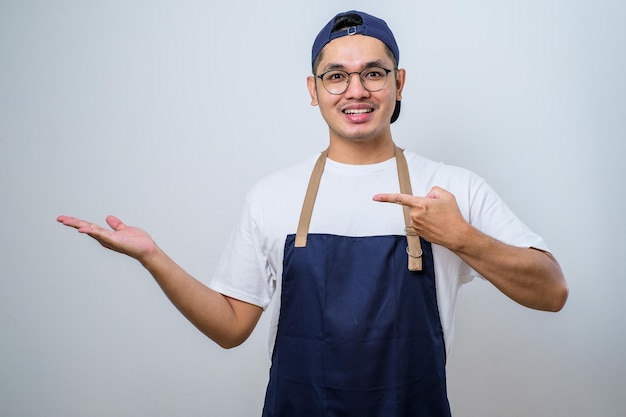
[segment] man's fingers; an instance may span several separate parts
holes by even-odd
[[[69,216],[62,215],[57,217],[57,221],[63,224],[63,225],[75,228],[78,232],[82,233],[93,234],[100,234],[106,230],[97,224],[73,217]],[[123,223],[120,220],[113,216],[108,216],[106,221],[114,230],[118,230],[124,227]]]
[[[411,197],[403,194],[399,194],[395,193],[397,194],[378,194],[373,197],[373,201],[386,202],[400,204],[407,204],[406,196],[407,197]]]
[[[71,217],[63,215],[61,215],[57,217],[57,221],[65,225],[70,226],[71,226],[71,222],[76,219]]]
[[[413,196],[405,194],[397,193],[387,193],[385,194],[378,194],[373,197],[374,202],[375,201],[393,203],[408,206],[415,206],[422,197]]]
[[[437,186],[434,186],[426,196],[426,198],[437,199],[439,199],[450,193],[443,189]]]
[[[450,193],[440,187],[434,186],[427,195],[423,197],[397,193],[390,193],[378,194],[373,197],[374,201],[394,203],[412,207],[416,207],[428,204],[426,200],[443,199],[450,195]]]
[[[85,226],[89,225],[89,223],[80,219],[73,217],[62,215],[57,218],[57,222],[58,221],[64,225],[78,229],[84,228]]]
[[[118,218],[112,215],[108,215],[106,219],[107,224],[114,230],[119,231],[126,227],[125,226],[122,221]]]

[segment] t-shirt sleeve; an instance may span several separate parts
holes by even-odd
[[[470,217],[469,221],[474,227],[506,244],[519,247],[532,247],[543,250],[549,250],[542,238],[527,227],[513,212],[508,206],[484,180],[479,179],[478,184],[470,205]]]
[[[210,282],[209,287],[227,296],[265,308],[269,305],[275,289],[274,273],[270,267],[262,239],[259,215],[248,194],[241,216],[228,241]]]
[[[508,206],[486,182],[479,177],[476,188],[470,203],[469,222],[480,231],[502,242],[516,247],[533,248],[545,251],[550,251],[542,238],[531,230],[518,218]],[[480,276],[474,271],[472,271],[473,275]]]

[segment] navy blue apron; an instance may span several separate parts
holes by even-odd
[[[298,235],[289,235],[285,243],[280,316],[263,413],[263,417],[448,417],[450,413],[446,390],[444,339],[437,306],[432,251],[429,243],[418,237],[420,270],[409,270],[407,259],[407,236],[350,237],[325,234],[306,234],[305,246],[296,243]],[[403,173],[408,179],[408,170],[399,168]]]

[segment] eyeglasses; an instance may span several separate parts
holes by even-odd
[[[341,70],[331,70],[316,76],[321,80],[324,87],[330,94],[337,95],[343,94],[347,90],[353,74],[358,74],[363,87],[370,92],[377,92],[384,88],[389,74],[392,70],[380,67],[368,67],[359,72],[348,72]]]

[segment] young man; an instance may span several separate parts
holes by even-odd
[[[329,148],[319,156],[263,179],[247,195],[245,209],[219,264],[209,288],[193,278],[162,252],[148,234],[111,216],[106,219],[113,231],[75,218],[60,216],[59,221],[95,238],[106,247],[138,259],[182,313],[204,333],[223,347],[235,347],[247,338],[273,297],[280,297],[271,322],[272,363],[263,416],[450,416],[445,380],[445,359],[452,337],[454,309],[458,287],[476,276],[483,276],[513,300],[530,308],[559,311],[567,299],[567,286],[561,271],[540,237],[523,225],[483,180],[467,170],[436,163],[395,147],[389,125],[398,117],[406,71],[398,68],[399,48],[385,21],[358,11],[339,14],[325,26],[315,40],[312,53],[313,75],[306,80],[313,105],[318,106],[329,128]]]

